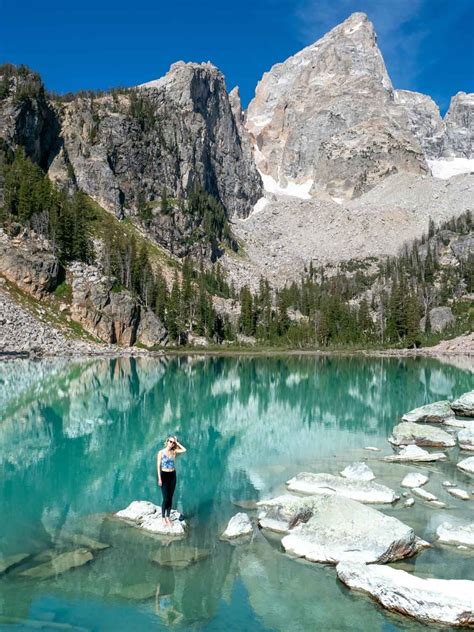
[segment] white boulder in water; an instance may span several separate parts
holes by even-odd
[[[405,447],[397,454],[384,457],[383,461],[394,462],[428,462],[442,460],[447,458],[444,453],[437,452],[431,453],[415,445],[409,445]]]
[[[424,489],[420,488],[412,488],[412,493],[416,496],[420,498],[429,502],[436,501],[438,500],[436,496],[430,492]]]
[[[414,444],[420,446],[443,447],[453,447],[456,443],[453,437],[445,431],[440,428],[436,428],[431,426],[409,422],[403,422],[394,427],[391,437],[388,438],[389,442],[397,446]]]
[[[415,501],[412,497],[408,497],[404,503],[404,507],[406,508],[410,508],[410,507],[414,506],[415,502]]]
[[[148,501],[133,501],[128,507],[116,513],[115,517],[133,522],[137,527],[145,531],[160,535],[177,536],[183,536],[185,533],[186,523],[179,519],[180,515],[178,511],[172,510],[170,515],[171,525],[164,524],[162,517],[161,508]]]
[[[375,475],[371,469],[363,462],[357,462],[347,466],[344,470],[340,472],[341,476],[353,480],[370,481],[375,479]]]
[[[474,547],[474,522],[466,525],[453,525],[447,521],[438,526],[436,532],[439,542],[452,545]]]
[[[470,494],[466,491],[462,489],[455,487],[451,487],[446,489],[446,491],[454,497],[463,500],[470,500]]]
[[[419,550],[429,545],[417,537],[412,528],[393,517],[388,516],[377,510],[352,500],[335,496],[315,496],[312,516],[304,523],[299,524],[283,537],[281,543],[286,552],[297,557],[303,557],[312,562],[330,563],[334,564],[343,559],[355,559],[365,562],[389,562],[413,555]]]
[[[424,485],[428,482],[429,478],[423,474],[414,472],[415,473],[408,473],[404,478],[401,483],[402,487],[412,488],[416,488],[420,487]]]
[[[458,432],[458,439],[459,447],[464,450],[470,451],[474,451],[474,427],[470,427],[468,428],[464,428]]]
[[[287,482],[289,491],[312,495],[317,494],[336,495],[365,503],[392,503],[399,499],[399,496],[391,489],[383,485],[369,481],[353,480],[325,473],[314,473],[302,472]]]
[[[451,406],[454,411],[456,415],[461,416],[474,417],[474,389],[472,391],[465,393],[458,398],[452,402]]]
[[[470,474],[474,474],[474,455],[473,457],[469,457],[457,463],[457,467],[464,472],[466,472]]]
[[[410,616],[427,623],[439,623],[456,626],[466,626],[474,624],[474,581],[466,580],[423,579],[405,571],[379,565],[369,565],[348,561],[342,561],[336,568],[338,578],[350,588],[368,593],[386,608],[399,613]]]
[[[444,400],[422,406],[414,409],[404,414],[402,417],[402,422],[413,422],[418,423],[422,422],[435,423],[445,423],[447,420],[454,419],[454,413],[448,400]]]
[[[243,512],[239,512],[230,519],[226,528],[224,532],[222,533],[221,538],[226,539],[233,539],[244,536],[248,536],[252,534],[253,530],[251,522],[249,516]]]

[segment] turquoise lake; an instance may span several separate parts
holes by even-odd
[[[251,544],[232,545],[219,539],[230,517],[251,502],[283,492],[287,479],[301,471],[336,473],[351,462],[365,459],[381,481],[401,493],[400,482],[409,470],[430,474],[427,488],[448,504],[445,509],[435,509],[418,500],[412,509],[404,509],[401,502],[383,510],[413,527],[418,535],[433,543],[436,527],[445,520],[472,520],[474,500],[465,502],[449,496],[440,483],[447,478],[469,491],[474,490],[474,479],[456,470],[458,448],[449,449],[447,462],[414,467],[381,462],[380,457],[393,452],[386,439],[403,413],[422,404],[457,396],[473,388],[473,367],[423,359],[294,356],[254,357],[181,356],[166,358],[11,361],[0,363],[0,559],[23,553],[26,559],[0,576],[0,630],[139,631],[143,630],[270,631],[367,631],[426,630],[426,626],[384,610],[366,596],[350,591],[337,581],[334,568],[292,560],[283,553],[278,538],[256,530]],[[161,492],[156,483],[156,453],[169,433],[176,433],[189,452],[178,458],[175,504],[189,522],[188,538],[173,542],[143,534],[109,516],[138,498],[161,504]],[[474,579],[474,554],[436,545],[413,558],[394,565],[425,577]],[[76,549],[78,533],[111,546],[95,552],[87,564],[42,580],[23,573],[61,553]],[[187,565],[190,549],[202,552],[204,559]],[[366,451],[367,445],[381,448],[380,452]],[[254,520],[257,511],[245,509]]]

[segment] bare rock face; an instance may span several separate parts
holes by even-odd
[[[445,125],[445,133],[443,155],[449,157],[457,157],[474,158],[474,94],[468,94],[460,92],[451,99],[450,107],[444,119]]]
[[[85,330],[106,342],[129,346],[135,344],[140,318],[140,305],[127,290],[113,291],[113,279],[100,276],[95,268],[77,263],[73,268],[72,299],[71,314],[74,320],[79,321]]]
[[[315,177],[312,192],[317,193],[318,189],[324,189],[334,200],[346,197],[355,198],[369,190],[386,177],[400,171],[413,174],[428,173],[423,154],[411,135],[395,127],[385,117],[362,122],[349,129],[333,135],[330,140],[323,142],[320,148],[320,153],[315,165]]]
[[[152,347],[165,344],[168,340],[167,331],[164,325],[157,315],[150,310],[142,308],[140,320],[137,331],[137,337],[136,341],[148,347]]]
[[[80,323],[85,330],[107,343],[125,346],[131,346],[138,342],[148,347],[161,346],[167,343],[167,331],[160,319],[126,289],[116,290],[114,286],[114,278],[103,276],[97,268],[76,262],[71,266],[72,278],[72,294],[71,315],[74,320]]]
[[[22,230],[15,237],[11,238],[0,229],[0,271],[6,278],[28,293],[38,298],[42,298],[58,286],[60,268],[58,259],[52,252],[48,243],[31,232]]]
[[[443,148],[444,125],[438,107],[433,100],[429,96],[416,92],[404,90],[394,90],[394,101],[407,113],[409,124],[409,130],[418,141],[426,157],[431,158],[436,158],[441,155]]]
[[[407,113],[394,102],[392,86],[377,44],[373,27],[365,14],[355,13],[321,39],[265,73],[257,87],[255,96],[247,110],[246,125],[253,140],[257,165],[263,174],[272,178],[284,187],[291,183],[313,182],[316,189],[327,189],[331,195],[350,197],[357,196],[387,174],[406,170],[417,173],[427,173],[427,167],[419,145],[411,133]],[[358,157],[352,162],[345,159],[351,151]],[[337,165],[335,176],[331,170]]]
[[[455,324],[455,318],[450,307],[436,307],[431,309],[429,313],[430,317],[431,330],[434,332],[440,332],[449,327]],[[426,328],[426,319],[427,318],[423,317],[420,322],[420,328],[423,332]]]
[[[19,145],[23,147],[27,156],[43,167],[47,166],[50,155],[55,149],[58,143],[59,125],[54,111],[46,99],[43,84],[39,76],[34,72],[24,67],[16,68],[7,64],[0,68],[0,79],[4,87],[4,93],[0,99],[0,136],[12,150]]]
[[[153,203],[161,198],[164,188],[170,197],[184,197],[197,185],[220,200],[230,215],[246,216],[260,196],[260,179],[249,153],[243,150],[237,124],[232,111],[222,74],[211,64],[176,62],[164,78],[140,85],[136,91],[119,95],[108,95],[93,100],[80,98],[61,106],[60,111],[65,148],[79,186],[98,202],[119,216],[137,213],[140,201]]]

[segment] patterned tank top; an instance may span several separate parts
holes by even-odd
[[[175,465],[174,458],[170,457],[168,457],[165,451],[163,451],[161,461],[161,469],[174,469]]]

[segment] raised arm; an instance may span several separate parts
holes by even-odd
[[[176,439],[176,445],[175,452],[178,454],[184,453],[187,451],[185,447]]]
[[[159,486],[163,485],[162,484],[161,475],[161,462],[162,450],[160,450],[157,454],[157,481]]]

